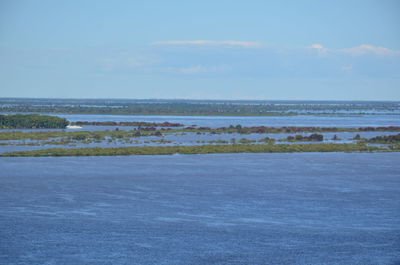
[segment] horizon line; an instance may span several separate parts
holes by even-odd
[[[335,101],[344,102],[400,102],[400,100],[389,100],[381,99],[377,100],[359,99],[214,99],[210,99],[204,98],[200,99],[192,98],[100,98],[102,97],[97,98],[81,97],[83,98],[75,97],[0,97],[0,100],[5,99],[34,99],[38,100],[43,99],[47,99],[70,100],[146,100],[144,101],[153,100],[169,100],[174,101],[178,100],[189,101],[261,101],[259,102],[266,101],[313,101],[318,102],[322,101],[329,102]]]

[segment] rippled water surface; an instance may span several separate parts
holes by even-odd
[[[243,126],[270,126],[274,127],[289,126],[315,126],[328,127],[332,126],[337,127],[352,127],[375,126],[398,126],[400,122],[400,115],[364,115],[342,116],[307,115],[287,116],[256,116],[251,117],[211,116],[140,116],[118,115],[95,115],[61,114],[57,116],[66,118],[71,121],[117,121],[115,122],[128,121],[163,122],[167,121],[173,123],[181,123],[187,126],[193,125],[214,127],[220,127],[239,124]]]
[[[400,264],[400,153],[293,153],[289,154],[236,154],[100,157],[0,158],[0,264]]]

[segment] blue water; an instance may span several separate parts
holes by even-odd
[[[269,126],[273,127],[288,126],[319,126],[328,127],[332,126],[337,127],[352,127],[375,126],[399,126],[400,122],[400,115],[371,115],[349,116],[312,116],[314,115],[282,116],[238,117],[210,116],[140,116],[118,115],[91,115],[69,114],[61,114],[57,116],[66,118],[71,121],[117,121],[115,122],[126,121],[165,122],[166,121],[174,123],[181,123],[187,126],[193,125],[214,127],[221,127],[240,124],[243,126]]]
[[[0,158],[0,264],[6,264],[379,264],[400,264],[400,153],[295,153],[291,154],[231,154],[109,157]]]
[[[336,127],[355,127],[378,126],[399,126],[400,122],[400,115],[353,115],[341,116],[333,115],[329,116],[325,115],[308,115],[286,116],[239,116],[235,117],[229,116],[168,116],[112,115],[99,115],[77,114],[58,114],[50,113],[49,115],[53,115],[65,118],[71,122],[80,121],[88,121],[92,122],[99,121],[105,121],[126,122],[130,121],[149,122],[154,122],[161,123],[167,121],[173,123],[180,123],[186,126],[196,125],[199,126],[206,126],[214,128],[240,124],[243,126],[269,126],[273,127],[292,126],[307,126]],[[86,128],[90,130],[107,129],[114,129],[114,126],[92,126]]]

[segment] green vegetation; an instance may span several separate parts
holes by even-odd
[[[110,131],[50,131],[30,132],[12,131],[0,132],[0,140],[18,140],[22,142],[18,143],[3,143],[3,145],[12,145],[29,146],[52,145],[71,145],[79,143],[81,144],[100,143],[104,141],[107,143],[127,143],[125,144],[139,143],[139,141],[133,138],[148,136],[157,136],[162,137],[162,134],[158,131],[154,132],[133,130],[114,130]],[[144,143],[158,143],[162,144],[171,143],[171,141],[162,138],[155,140],[150,140]],[[38,142],[25,142],[25,140],[33,140]]]
[[[203,143],[216,144],[214,143],[223,144],[228,144],[228,141],[224,140],[217,140],[203,141],[199,140],[195,142],[198,143]]]
[[[262,138],[258,140],[259,142],[268,143],[273,143],[277,140],[267,137],[263,138]]]
[[[256,141],[257,140],[252,140],[244,138],[241,138],[239,141],[240,144],[246,144],[255,143]]]
[[[93,148],[69,149],[50,149],[29,151],[7,152],[2,155],[7,157],[14,156],[111,156],[134,155],[164,155],[177,154],[200,154],[223,153],[273,153],[277,152],[281,153],[298,152],[371,152],[378,151],[382,152],[389,151],[388,149],[378,147],[368,146],[364,144],[264,144],[260,145],[248,144],[234,144],[232,145],[211,145],[189,146],[155,146],[133,147],[105,148],[101,148],[97,147]]]
[[[32,131],[28,132],[14,131],[6,131],[0,132],[0,140],[49,140],[52,138],[56,138],[65,137],[77,141],[85,141],[83,140],[98,141],[105,140],[106,136],[115,139],[122,139],[126,140],[131,138],[145,136],[157,136],[161,137],[166,134],[170,134],[181,135],[185,133],[195,133],[199,134],[208,133],[213,134],[236,133],[242,134],[261,133],[277,133],[300,132],[312,132],[312,136],[300,136],[302,135],[288,137],[288,141],[323,141],[323,136],[314,132],[350,132],[365,131],[365,128],[357,128],[315,127],[266,127],[262,126],[254,127],[244,127],[232,126],[212,129],[208,127],[201,127],[197,128],[191,127],[180,129],[163,128],[158,130],[154,128],[145,127],[139,130],[122,130],[100,131]],[[400,130],[400,127],[374,127],[368,128],[375,131],[379,128],[383,131],[396,130]],[[267,137],[260,141],[265,142],[269,142],[274,140]],[[360,140],[361,138],[358,134],[354,140]],[[234,139],[231,143],[236,143]]]
[[[324,138],[323,135],[314,133],[309,136],[297,135],[293,136],[289,136],[285,139],[283,141],[295,142],[300,141],[323,141]]]
[[[50,129],[57,128],[61,129],[65,128],[70,123],[66,119],[54,116],[43,115],[35,114],[25,114],[27,115],[19,114],[15,114],[13,115],[0,115],[0,129]]]
[[[87,139],[100,140],[104,140],[106,136],[117,139],[145,136],[153,135],[155,133],[143,131],[130,131],[120,130],[118,131],[48,131],[30,132],[12,131],[0,132],[0,140],[25,140],[29,139],[34,140],[46,140],[51,138],[62,137],[67,137],[74,140],[78,140],[78,141]]]
[[[396,134],[398,135],[394,135],[378,136],[374,137],[367,140],[368,143],[372,143],[387,144],[400,143],[400,134]]]
[[[213,128],[207,127],[198,127],[192,126],[174,130],[175,131],[187,132],[202,133],[206,133],[206,132],[214,134],[231,133],[247,134],[256,133],[307,133],[338,132],[352,132],[387,131],[400,131],[400,126],[378,127],[368,127],[352,128],[330,127],[300,127],[292,126],[278,127],[256,126],[248,127],[244,127],[240,125],[231,125],[228,127]],[[170,129],[165,129],[171,131]]]

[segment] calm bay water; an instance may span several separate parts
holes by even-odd
[[[337,127],[352,127],[375,126],[399,126],[400,120],[400,115],[365,115],[343,116],[302,115],[292,116],[258,116],[246,117],[240,116],[236,117],[226,116],[143,116],[121,115],[92,115],[70,114],[57,114],[57,116],[63,117],[71,121],[114,121],[118,122],[125,121],[165,122],[166,121],[174,123],[181,123],[187,126],[195,125],[202,126],[208,126],[214,128],[240,124],[243,126],[269,126],[273,127],[290,126],[315,126],[328,127],[332,126]]]
[[[232,154],[108,157],[0,158],[0,264],[400,264],[400,153],[295,153],[291,154]]]

